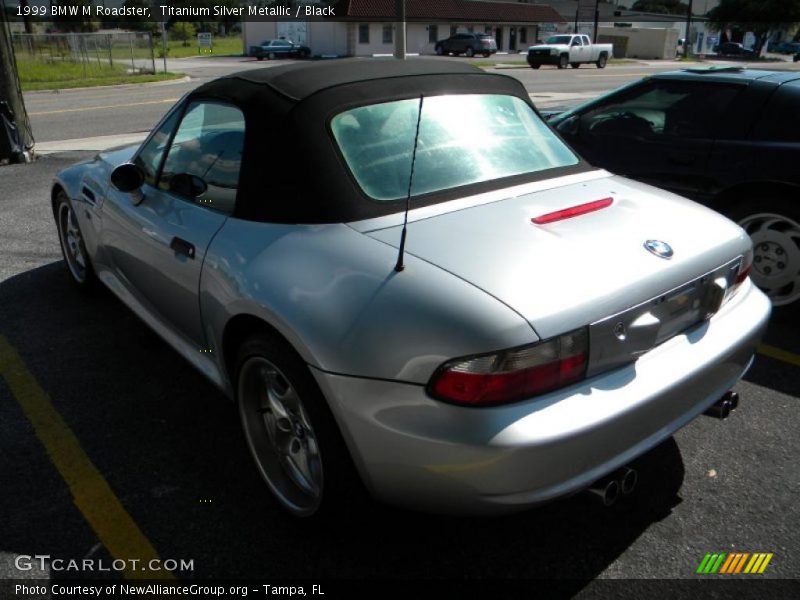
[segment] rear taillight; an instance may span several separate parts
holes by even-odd
[[[507,403],[528,398],[554,390],[584,379],[588,360],[588,334],[586,329],[581,329],[535,344],[490,354],[453,360],[441,366],[433,376],[428,385],[428,391],[431,396],[441,400],[469,406],[489,406]]]
[[[749,276],[752,267],[753,259],[753,252],[751,248],[743,256],[735,274],[733,280],[726,293],[723,303],[731,299],[738,291],[743,283]]]

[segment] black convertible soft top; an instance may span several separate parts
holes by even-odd
[[[405,201],[377,202],[365,195],[353,178],[330,132],[329,119],[354,106],[418,97],[458,93],[514,95],[530,104],[529,96],[520,82],[510,77],[488,73],[469,65],[450,60],[420,59],[406,60],[353,59],[288,65],[240,72],[206,83],[195,90],[188,99],[211,98],[237,105],[245,115],[246,133],[235,217],[285,223],[321,223],[348,222],[400,212],[404,209]],[[586,170],[591,167],[582,162],[576,166],[512,177],[414,197],[412,207],[424,206],[467,195],[528,181]]]

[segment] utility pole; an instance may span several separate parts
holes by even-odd
[[[691,49],[690,35],[691,31],[691,24],[693,8],[693,0],[689,0],[687,14],[686,25],[686,29],[684,41],[684,58],[690,58]]]
[[[34,142],[28,117],[26,111],[17,73],[17,69],[6,11],[5,2],[0,0],[0,161],[5,160],[12,162],[27,162],[31,159],[29,151],[33,148]]]
[[[406,5],[405,0],[395,0],[395,12],[398,17],[398,20],[395,27],[395,48],[394,55],[395,59],[406,60]]]

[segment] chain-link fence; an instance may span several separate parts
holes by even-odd
[[[25,80],[34,81],[80,79],[99,79],[129,74],[155,74],[155,60],[152,34],[148,32],[115,32],[109,33],[16,34],[12,36],[15,54],[21,77]]]

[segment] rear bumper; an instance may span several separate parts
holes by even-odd
[[[592,378],[577,385],[532,400],[496,408],[478,409],[453,406],[432,400],[419,385],[351,378],[312,370],[328,400],[367,486],[380,498],[393,503],[447,513],[499,513],[517,510],[583,489],[602,476],[650,450],[707,409],[747,371],[770,314],[769,300],[748,281],[738,295],[710,321],[670,340],[641,357],[633,364]]]

